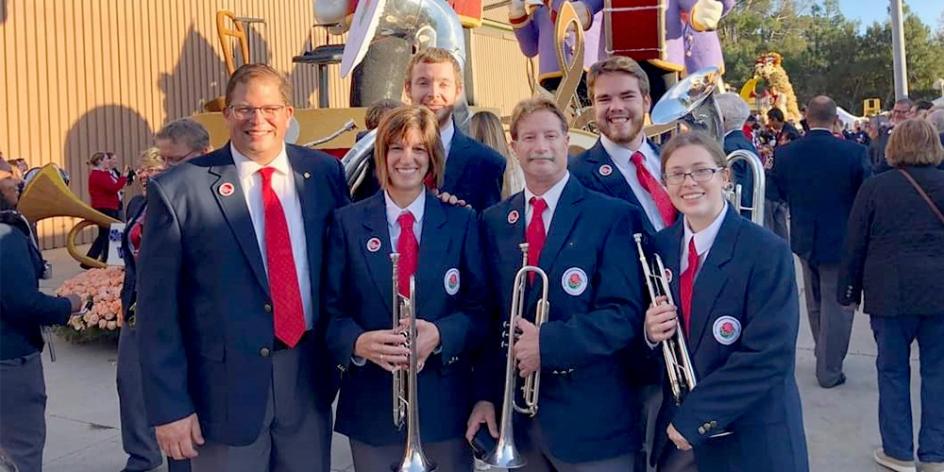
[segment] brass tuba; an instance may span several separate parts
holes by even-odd
[[[654,124],[661,125],[683,122],[691,128],[703,131],[722,143],[724,135],[724,129],[722,115],[713,96],[716,90],[716,85],[720,79],[720,71],[715,67],[707,67],[689,75],[668,90],[652,109],[651,118]],[[760,159],[755,153],[744,150],[737,150],[727,156],[727,167],[738,161],[746,161],[750,170],[754,185],[751,207],[741,205],[741,187],[738,183],[726,192],[726,197],[738,212],[751,211],[751,221],[759,225],[763,225],[764,219],[765,189],[765,178],[764,167]]]
[[[31,179],[21,194],[17,208],[28,220],[34,224],[43,219],[51,217],[64,216],[82,218],[69,232],[66,241],[67,252],[76,260],[91,267],[102,268],[107,267],[106,264],[81,254],[76,248],[75,238],[81,230],[89,226],[96,225],[107,229],[113,223],[121,222],[92,208],[80,200],[67,186],[58,168],[53,164],[48,164],[29,178]]]
[[[514,396],[517,373],[513,352],[515,341],[517,319],[523,316],[525,299],[525,290],[529,275],[534,274],[541,278],[542,290],[535,312],[534,324],[539,327],[547,321],[549,311],[548,290],[548,277],[540,267],[528,265],[528,243],[518,245],[522,253],[522,266],[515,275],[509,320],[505,324],[507,330],[504,334],[507,338],[507,351],[505,380],[499,437],[495,449],[487,454],[483,460],[488,466],[511,469],[523,467],[528,463],[515,446],[513,426],[513,413],[518,412],[533,417],[537,414],[541,371],[537,370],[526,378],[522,389],[524,406],[518,406]]]
[[[668,378],[675,403],[680,405],[685,395],[695,387],[697,382],[683,333],[681,325],[677,325],[674,336],[661,342]],[[634,236],[650,298],[654,303],[657,296],[666,295],[669,304],[675,305],[660,255],[655,254],[655,269],[657,273],[653,274],[653,268],[648,262],[641,243],[642,235],[637,232]]]
[[[390,254],[392,266],[392,285],[393,291],[392,320],[394,329],[398,328],[401,320],[405,319],[409,321],[407,330],[404,334],[405,341],[409,349],[409,366],[406,372],[400,369],[393,372],[392,398],[393,402],[393,422],[398,429],[402,429],[405,424],[407,428],[405,450],[400,462],[392,466],[393,472],[434,472],[437,466],[428,460],[422,449],[419,420],[417,395],[418,379],[417,350],[415,340],[417,335],[416,326],[416,317],[415,278],[410,276],[409,293],[405,295],[400,293],[398,289],[399,260],[400,254],[395,252]]]

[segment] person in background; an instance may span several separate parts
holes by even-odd
[[[726,155],[738,150],[742,150],[757,154],[757,150],[748,137],[744,134],[742,130],[750,111],[747,104],[737,93],[724,93],[716,96],[716,102],[721,112],[724,127],[723,150]],[[754,185],[750,167],[746,161],[740,160],[731,165],[732,179],[732,185],[741,185],[742,189],[741,206],[746,207],[752,206]],[[749,219],[752,213],[748,210],[744,210],[741,214]]]
[[[914,104],[911,116],[915,118],[925,119],[930,112],[934,106],[934,104],[927,100],[919,100]]]
[[[944,109],[937,109],[928,114],[927,121],[932,124],[935,128],[939,136],[941,143],[944,144]]]
[[[41,354],[44,344],[41,332],[41,325],[65,325],[72,314],[79,312],[83,304],[79,296],[73,294],[57,297],[46,295],[39,290],[39,280],[44,277],[45,263],[32,235],[28,222],[16,209],[19,197],[19,179],[13,173],[13,168],[6,161],[0,160],[0,251],[3,266],[0,272],[0,419],[0,446],[21,472],[41,472],[46,433],[45,417],[46,395]]]
[[[162,455],[153,429],[148,422],[143,394],[136,313],[137,287],[137,260],[142,241],[143,225],[146,215],[147,183],[169,167],[209,152],[209,136],[205,128],[196,121],[184,118],[167,123],[155,136],[156,147],[145,150],[139,158],[136,176],[142,192],[128,202],[128,218],[122,238],[122,257],[124,261],[124,281],[121,292],[123,323],[119,338],[117,365],[117,385],[121,424],[122,446],[128,456],[124,472],[151,470],[161,465]],[[173,472],[189,471],[189,462],[169,458],[168,471]]]
[[[801,134],[793,124],[785,121],[785,117],[783,111],[775,107],[767,111],[768,127],[776,134],[775,142],[779,143],[783,133],[787,132],[799,135]]]
[[[106,215],[122,221],[122,204],[120,193],[128,181],[127,176],[116,176],[112,171],[117,164],[116,154],[109,152],[97,152],[87,161],[91,168],[88,179],[88,185],[92,208]],[[107,263],[109,229],[105,227],[99,227],[97,235],[86,256]],[[127,165],[123,174],[128,174],[129,167]],[[84,269],[91,268],[82,264]]]
[[[917,340],[920,355],[921,415],[917,450],[918,472],[944,472],[944,405],[940,400],[944,395],[944,300],[940,293],[940,274],[944,273],[944,194],[944,171],[935,167],[941,164],[944,154],[937,131],[925,120],[911,119],[898,124],[889,139],[885,156],[893,170],[866,180],[855,198],[844,243],[836,294],[840,304],[856,306],[864,296],[864,312],[869,314],[871,326],[878,350],[876,361],[879,397],[878,416],[882,447],[874,451],[874,461],[893,470],[915,470],[915,457],[911,399],[911,344]]]
[[[393,110],[403,105],[402,101],[391,99],[381,99],[370,105],[366,111],[365,116],[365,123],[366,129],[357,133],[356,140],[360,140],[365,135],[378,127],[381,120],[384,116]],[[366,175],[371,178],[364,178],[361,183],[352,194],[352,200],[356,202],[372,196],[380,190],[380,184],[376,177],[376,163],[371,150],[371,155],[368,159],[367,168],[365,169]]]
[[[481,111],[474,114],[470,120],[470,136],[476,140],[495,150],[506,159],[506,169],[504,174],[502,195],[503,199],[523,189],[524,183],[524,177],[522,171],[509,147],[504,129],[499,117],[490,111]]]

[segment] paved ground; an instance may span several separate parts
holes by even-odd
[[[45,469],[49,472],[118,472],[123,465],[125,457],[121,448],[115,377],[116,346],[112,344],[73,345],[60,341],[56,343],[58,361],[52,364],[44,354],[48,398],[47,419],[48,436],[45,452]],[[875,346],[865,317],[857,317],[845,371],[849,380],[845,385],[829,390],[818,388],[814,378],[812,344],[804,313],[797,353],[797,377],[801,392],[812,471],[885,471],[871,461],[871,451],[880,444],[877,426],[877,390],[875,376]],[[43,288],[55,288],[66,278],[78,272],[78,266],[63,250],[47,251],[46,256],[54,265],[55,278],[45,284]],[[345,436],[335,435],[332,463],[338,471],[352,471],[350,453]],[[915,393],[914,399],[916,419],[918,397]],[[913,370],[917,371],[916,356],[913,356]],[[918,379],[913,379],[913,387],[918,388]]]

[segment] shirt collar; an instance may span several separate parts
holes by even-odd
[[[450,119],[445,126],[440,128],[440,135],[444,148],[449,148],[452,140],[455,134],[455,127],[452,119]]]
[[[425,190],[420,193],[406,208],[400,208],[391,198],[385,189],[384,194],[387,220],[389,225],[396,224],[400,214],[405,211],[409,211],[413,214],[416,224],[421,224],[424,215],[426,196]]]
[[[728,209],[728,204],[725,202],[723,209],[708,227],[694,234],[688,225],[687,217],[684,222],[684,241],[687,247],[688,241],[694,236],[696,251],[699,257],[706,253],[712,246],[716,238]]]
[[[524,192],[526,209],[529,208],[528,204],[532,197],[539,197],[544,199],[549,209],[553,212],[556,207],[565,186],[569,179],[570,175],[568,170],[560,181],[556,183],[542,195],[535,195],[525,185]]]
[[[618,144],[601,134],[600,136],[601,142],[606,152],[612,159],[616,158],[621,161],[625,161],[626,165],[629,165],[631,157],[636,151],[641,152],[647,161],[651,161],[650,156],[657,156],[648,139],[644,139],[638,149],[633,150],[623,145]]]
[[[832,130],[827,128],[817,127],[813,127],[808,131],[823,131],[832,134]]]
[[[284,144],[275,159],[265,166],[261,165],[242,154],[230,142],[230,148],[239,177],[241,181],[251,177],[264,167],[272,167],[279,173],[286,176],[291,175],[291,168],[288,161],[286,150]]]

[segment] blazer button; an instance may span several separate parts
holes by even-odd
[[[704,426],[700,426],[698,429],[699,434],[704,435],[706,432],[706,430]]]
[[[265,358],[269,357],[270,353],[270,349],[265,347],[264,347],[260,349],[259,353],[261,357]]]
[[[713,428],[717,426],[717,422],[713,420],[710,422],[710,426]]]
[[[267,303],[267,304],[264,305],[264,309],[266,313],[271,313],[272,311],[272,305]]]

